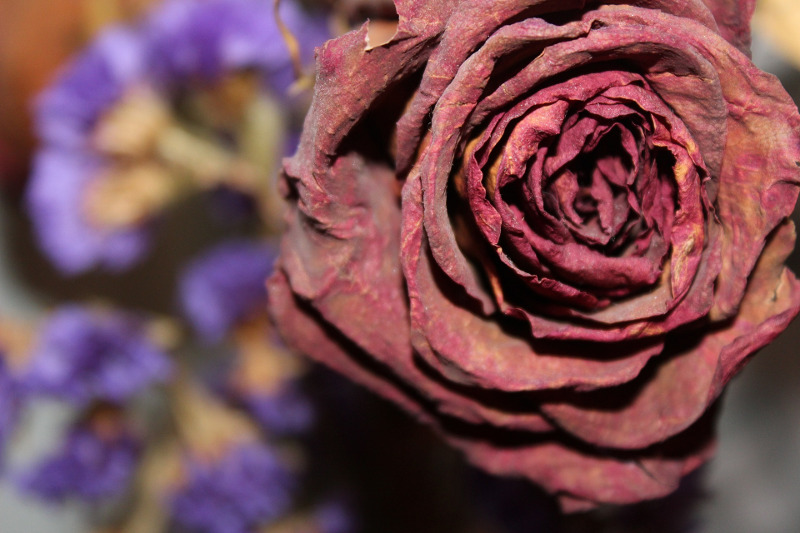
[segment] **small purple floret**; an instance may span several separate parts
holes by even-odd
[[[39,138],[48,146],[83,150],[89,148],[89,137],[97,121],[122,95],[126,89],[140,80],[145,73],[145,45],[140,31],[123,26],[115,26],[106,30],[96,39],[59,75],[54,83],[40,95],[36,105],[36,127]]]
[[[125,270],[145,253],[149,246],[147,227],[139,226],[113,231],[92,225],[84,213],[84,195],[89,184],[102,169],[102,161],[89,152],[66,149],[48,148],[39,152],[35,158],[33,172],[28,186],[26,202],[36,235],[42,249],[59,270],[67,274],[77,274],[98,265],[113,271]]]
[[[59,501],[72,497],[91,501],[118,496],[127,489],[138,461],[140,448],[138,442],[128,436],[106,439],[87,428],[80,426],[75,426],[58,451],[21,475],[17,480],[21,488],[46,500]]]
[[[314,411],[310,400],[295,386],[289,384],[272,393],[256,394],[248,395],[241,400],[245,408],[268,433],[278,435],[296,434],[308,430],[314,421]]]
[[[278,94],[283,94],[294,80],[294,73],[288,51],[274,18],[273,2],[265,0],[209,0],[202,2],[191,0],[170,0],[155,13],[148,23],[150,45],[153,51],[153,70],[160,80],[168,84],[189,80],[214,81],[228,71],[240,69],[253,69],[263,73],[265,81]],[[307,14],[293,2],[282,1],[280,12],[283,22],[292,30],[300,45],[302,58],[306,64],[313,60],[313,49],[330,37],[326,19]]]
[[[293,488],[295,484],[294,476],[272,451],[263,445],[249,444],[232,449],[215,464],[206,464],[192,461],[188,465],[187,484],[172,497],[171,506],[173,518],[178,525],[191,531],[201,533],[250,533],[282,516],[291,506]]]
[[[147,338],[141,321],[133,316],[116,312],[99,313],[80,306],[67,306],[56,311],[42,327],[23,383],[34,393],[52,395],[82,406],[93,400],[122,403],[152,384],[165,381],[170,375],[171,366],[168,355]]]
[[[219,341],[227,334],[232,326],[250,314],[264,309],[266,305],[265,279],[271,273],[275,252],[268,244],[240,241],[218,245],[191,263],[185,271],[180,282],[180,297],[183,311],[199,335],[209,342]]]
[[[0,353],[0,469],[2,466],[2,460],[6,444],[9,439],[17,420],[19,407],[19,388],[14,378],[11,374],[5,362],[3,355]]]

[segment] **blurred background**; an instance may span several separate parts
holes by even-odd
[[[281,24],[275,24],[271,1],[246,14],[224,11],[238,0],[209,0],[219,11],[193,13],[191,1],[117,0],[0,0],[0,336],[9,369],[26,368],[23,407],[0,394],[0,441],[4,437],[6,413],[14,413],[14,434],[0,472],[0,533],[47,533],[199,531],[241,533],[248,520],[270,520],[260,531],[292,533],[593,532],[794,533],[800,528],[800,327],[796,324],[756,357],[727,390],[719,425],[718,455],[665,500],[561,518],[551,500],[526,482],[494,479],[466,465],[459,455],[399,410],[333,374],[293,358],[272,335],[252,333],[268,328],[259,312],[259,282],[266,275],[280,228],[278,195],[272,178],[280,158],[292,151],[309,98],[313,47],[366,18],[392,17],[383,2],[282,2]],[[800,98],[800,7],[795,0],[759,0],[752,50],[755,64],[779,77],[797,103]],[[80,361],[70,379],[87,384],[78,390],[42,368],[54,345],[89,347],[93,354],[148,353],[147,372],[124,365],[107,370],[95,361]],[[212,526],[202,526],[197,507],[219,514],[226,498],[248,499],[255,491],[269,495]],[[74,189],[89,191],[81,204],[94,218],[89,228],[76,223],[68,190],[53,186],[49,176],[67,173]],[[252,457],[274,469],[270,480],[242,478]],[[106,389],[118,372],[131,386],[130,396],[116,397]],[[180,426],[180,415],[194,416],[206,434]],[[231,475],[230,493],[202,484]],[[220,317],[202,314],[208,305],[226,308]],[[117,189],[101,185],[108,174],[119,178]],[[236,273],[237,285],[221,281],[219,273]],[[86,464],[84,454],[104,457],[103,464]],[[789,265],[800,273],[800,253],[794,252]],[[229,455],[236,465],[233,475],[224,470]],[[167,174],[169,187],[150,188]],[[79,175],[100,176],[90,184]],[[101,127],[87,127],[102,115]],[[136,496],[131,486],[153,497]]]

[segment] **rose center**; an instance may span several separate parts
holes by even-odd
[[[495,248],[499,261],[519,273],[528,273],[532,289],[541,292],[543,280],[558,280],[561,287],[553,296],[573,298],[580,290],[580,301],[594,306],[647,291],[661,284],[663,267],[694,246],[689,233],[672,234],[677,217],[691,217],[692,224],[703,224],[702,207],[697,204],[698,175],[688,150],[692,145],[687,139],[675,138],[676,119],[667,106],[654,98],[645,81],[634,74],[619,72],[615,81],[586,75],[569,80],[569,87],[553,87],[533,93],[530,98],[492,117],[464,152],[464,190],[477,226]]]

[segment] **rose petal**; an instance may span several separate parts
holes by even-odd
[[[625,357],[618,358],[602,352],[596,357],[566,357],[544,343],[532,344],[523,337],[507,333],[500,323],[485,320],[468,308],[468,302],[458,300],[458,292],[444,279],[435,279],[436,264],[428,257],[422,228],[419,223],[421,204],[419,200],[421,185],[416,173],[412,173],[405,186],[403,204],[403,240],[401,260],[411,303],[412,342],[425,361],[442,375],[457,383],[509,391],[552,389],[566,387],[592,388],[625,382],[635,377],[650,357],[661,350],[658,340],[641,345],[632,345],[628,354],[622,346],[615,346],[615,355],[625,353]]]
[[[676,489],[681,478],[705,462],[714,452],[713,427],[714,412],[710,411],[704,418],[679,437],[648,450],[642,450],[628,456],[607,450],[583,447],[578,443],[565,443],[556,437],[543,437],[532,442],[505,446],[452,436],[447,440],[464,451],[471,462],[495,474],[502,475],[524,475],[571,503],[582,503],[577,509],[591,508],[600,502],[623,504],[665,496]]]
[[[749,55],[751,42],[750,29],[750,22],[754,13],[756,0],[703,0],[713,14],[722,35],[732,44],[738,48],[744,53]]]
[[[466,0],[461,0],[452,6],[451,16],[441,40],[427,65],[420,87],[407,111],[397,125],[397,166],[399,174],[403,176],[412,168],[413,160],[427,117],[442,93],[454,77],[459,67],[473,51],[475,43],[481,43],[498,27],[512,19],[524,10],[529,17],[555,12],[565,12],[582,10],[589,4],[597,3],[589,0],[495,0],[488,4]],[[633,6],[641,6],[697,21],[709,28],[717,28],[712,15],[700,0],[613,0],[605,3],[622,3]],[[423,6],[430,4],[436,5],[439,0],[396,0],[397,6],[411,4]]]
[[[645,369],[641,383],[587,394],[584,398],[576,396],[575,401],[543,405],[541,409],[572,434],[600,446],[635,449],[661,441],[681,431],[697,420],[720,393],[727,382],[753,353],[773,340],[800,311],[800,282],[782,265],[794,246],[794,226],[786,222],[775,233],[752,275],[740,313],[732,320],[716,326],[703,325],[704,329],[695,336],[686,330],[682,341],[668,343],[651,376]]]

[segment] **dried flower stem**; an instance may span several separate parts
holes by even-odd
[[[299,44],[296,38],[289,28],[285,25],[280,15],[279,11],[281,0],[274,0],[273,4],[275,21],[281,33],[281,35],[287,47],[292,63],[296,80],[300,80],[303,74],[302,63],[300,55],[300,49]]]
[[[254,441],[258,433],[246,417],[214,401],[212,397],[204,391],[186,375],[182,375],[173,382],[171,389],[171,404],[179,436],[194,457],[204,460],[212,461],[224,455],[229,448],[235,444]]]

